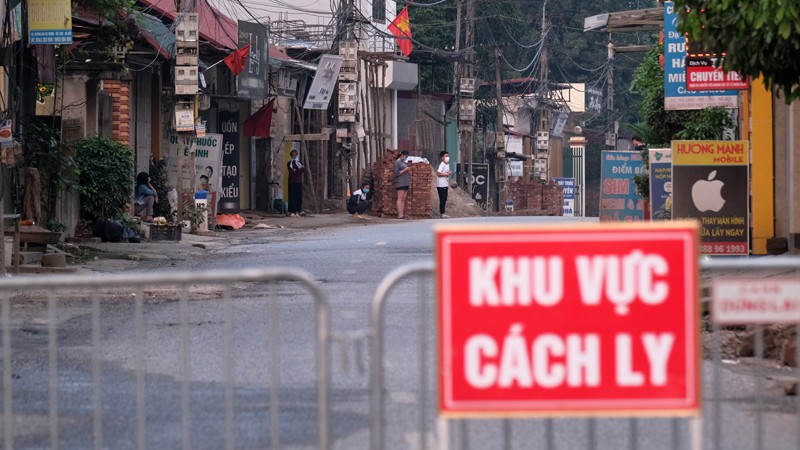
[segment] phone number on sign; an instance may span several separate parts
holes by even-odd
[[[747,244],[742,243],[707,243],[701,244],[700,252],[704,254],[747,254],[749,253]]]

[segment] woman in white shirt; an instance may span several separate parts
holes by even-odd
[[[436,183],[439,200],[439,209],[441,218],[446,218],[450,217],[445,213],[446,204],[448,196],[449,178],[451,171],[449,165],[449,155],[447,151],[442,151],[440,154],[440,163],[437,169],[437,178]]]

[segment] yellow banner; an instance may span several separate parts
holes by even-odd
[[[72,19],[71,4],[70,0],[28,0],[29,40],[29,44],[67,44],[72,43]]]
[[[687,141],[672,141],[672,151],[673,165],[702,165],[706,166],[721,165],[736,166],[749,164],[749,141]]]

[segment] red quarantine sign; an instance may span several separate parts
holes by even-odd
[[[693,221],[659,224],[620,224],[533,228],[437,227],[439,362],[440,413],[453,416],[612,414],[692,415],[699,411],[698,286],[698,227]]]

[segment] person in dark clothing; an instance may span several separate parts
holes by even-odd
[[[287,164],[289,174],[288,179],[288,212],[291,217],[299,217],[302,207],[302,203],[304,175],[306,169],[300,161],[297,150],[292,150],[290,153],[291,160]]]
[[[410,185],[410,168],[407,163],[409,152],[406,150],[402,150],[395,161],[393,168],[395,179],[397,195],[397,203],[398,219],[408,219],[404,212],[405,212],[405,205]]]
[[[145,221],[150,221],[153,219],[154,205],[158,203],[158,195],[155,189],[150,183],[150,175],[146,172],[140,172],[137,176],[136,180],[137,182],[135,190],[135,202],[134,213]]]
[[[631,139],[632,145],[635,151],[636,150],[641,151],[646,149],[646,147],[644,143],[641,139],[640,137],[634,135]]]
[[[365,219],[362,215],[371,205],[371,200],[367,199],[367,195],[370,190],[370,184],[367,182],[363,182],[360,189],[355,191],[348,200],[347,205],[347,210],[354,218],[361,219]]]

